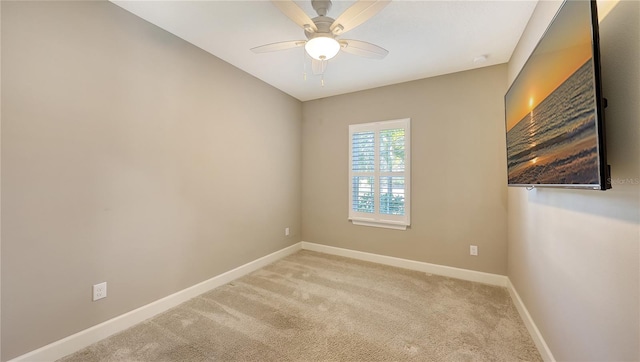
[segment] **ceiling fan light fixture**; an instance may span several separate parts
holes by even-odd
[[[313,38],[307,41],[305,45],[305,49],[308,54],[313,58],[317,60],[328,60],[334,57],[339,51],[341,46],[338,41],[334,39],[329,37],[322,36]]]

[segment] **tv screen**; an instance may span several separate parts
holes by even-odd
[[[601,94],[601,84],[597,10],[595,1],[565,1],[507,92],[505,96],[505,105],[508,181],[508,186],[545,187],[568,187],[604,190],[610,187],[609,171],[606,162],[604,119],[604,100]]]

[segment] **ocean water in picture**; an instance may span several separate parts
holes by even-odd
[[[599,184],[598,158],[598,144],[596,130],[596,116],[594,98],[594,85],[592,79],[593,59],[589,60],[570,76],[528,114],[507,132],[508,166],[509,184]]]

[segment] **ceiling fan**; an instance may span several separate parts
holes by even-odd
[[[279,42],[251,48],[254,53],[261,53],[284,50],[304,46],[307,54],[311,57],[312,70],[313,74],[322,75],[326,69],[327,61],[332,58],[341,50],[347,53],[374,59],[382,59],[387,55],[388,51],[376,45],[363,41],[347,39],[339,39],[338,37],[367,21],[385,7],[392,0],[359,0],[335,19],[326,16],[333,3],[329,0],[311,0],[312,6],[319,16],[312,19],[292,0],[272,0],[273,4],[296,24],[303,28],[307,40],[298,40]]]

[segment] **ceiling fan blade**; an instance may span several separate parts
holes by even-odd
[[[312,73],[315,75],[319,75],[323,74],[325,70],[327,65],[327,61],[325,60],[317,60],[312,58]]]
[[[295,41],[287,41],[274,43],[260,46],[252,48],[250,49],[255,53],[261,53],[277,51],[289,49],[297,47],[305,46],[306,41],[302,40],[297,40]]]
[[[356,40],[349,40],[346,39],[338,41],[341,45],[341,50],[351,54],[374,59],[383,59],[389,52],[385,49],[373,44],[367,42]]]
[[[358,1],[342,13],[331,25],[330,29],[335,35],[344,33],[360,25],[372,17],[389,4],[392,0],[377,0],[373,1],[369,0],[361,0]]]
[[[294,22],[307,31],[312,32],[317,31],[317,27],[309,16],[295,3],[291,0],[272,0],[271,2],[284,14],[288,17]]]

